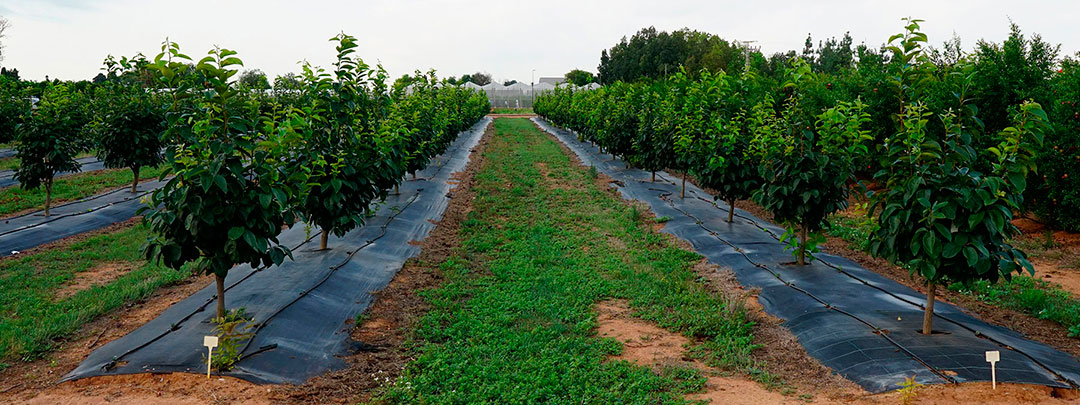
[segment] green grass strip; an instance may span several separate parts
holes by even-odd
[[[409,341],[415,359],[379,400],[396,403],[682,403],[682,394],[702,389],[705,379],[698,370],[681,365],[658,372],[623,361],[605,360],[623,350],[621,342],[597,336],[596,302],[612,299],[626,300],[636,316],[696,340],[689,353],[715,366],[748,371],[755,365],[750,355],[755,346],[745,311],[704,287],[692,267],[701,256],[678,248],[648,227],[639,211],[599,188],[587,171],[572,162],[555,142],[541,133],[527,119],[496,119],[496,134],[485,152],[488,162],[476,176],[474,208],[462,225],[463,246],[458,255],[437,266],[446,277],[445,285],[421,293],[433,308],[421,318]]]
[[[95,195],[104,191],[130,185],[133,180],[131,169],[120,169],[89,172],[62,177],[56,179],[53,186],[53,205],[57,204],[61,201],[67,201],[79,199]],[[45,190],[43,186],[32,190],[27,190],[17,186],[13,186],[0,190],[0,216],[5,216],[31,209],[43,209],[45,200]],[[165,166],[159,168],[141,168],[140,173],[140,179],[156,179],[160,174]]]
[[[535,112],[530,108],[524,108],[502,107],[498,107],[493,109],[492,113],[497,114],[532,114]]]
[[[147,297],[160,287],[183,280],[187,274],[149,263],[142,259],[141,246],[146,241],[148,229],[140,224],[117,232],[98,235],[74,243],[65,249],[49,250],[0,261],[0,360],[9,362],[18,360],[29,361],[36,359],[55,348],[57,340],[70,336],[86,323],[129,302]],[[129,266],[133,270],[113,281],[83,290],[63,299],[57,299],[57,292],[80,273],[109,263]]]

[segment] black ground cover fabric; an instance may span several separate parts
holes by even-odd
[[[103,162],[92,156],[75,159],[81,164],[79,172],[65,172],[57,174],[55,177],[63,177],[82,172],[88,172],[102,170],[105,168]],[[18,181],[14,179],[14,170],[4,170],[0,172],[0,188],[5,188],[19,185]]]
[[[920,334],[925,296],[906,286],[864,268],[846,258],[820,253],[810,266],[792,266],[793,256],[777,241],[783,229],[737,208],[735,223],[726,223],[728,206],[688,183],[685,198],[680,198],[678,179],[660,171],[654,184],[648,172],[630,168],[586,142],[579,141],[573,133],[556,128],[541,119],[533,120],[564,143],[587,165],[592,165],[617,182],[612,183],[626,199],[646,202],[657,216],[671,218],[662,230],[691,243],[694,249],[713,263],[732,270],[743,287],[762,289],[758,298],[766,312],[785,320],[784,326],[791,330],[808,353],[836,372],[874,393],[901,388],[897,385],[912,375],[921,384],[991,380],[990,364],[985,361],[985,351],[1000,350],[1001,361],[997,363],[997,381],[1077,388],[1080,378],[1080,365],[1074,357],[1038,342],[1030,341],[1014,331],[984,323],[949,304],[938,302],[935,307],[935,329],[946,333],[927,336]]]
[[[136,211],[146,204],[141,200],[155,189],[164,185],[164,181],[155,180],[140,183],[137,193],[131,193],[128,186],[123,187],[90,197],[62,204],[51,208],[49,217],[44,217],[42,210],[0,220],[0,257],[8,256],[20,251],[82,233],[95,230],[130,219],[136,215]]]
[[[338,238],[331,236],[328,251],[317,251],[318,228],[308,230],[302,225],[294,226],[280,236],[282,243],[294,248],[294,259],[274,267],[253,269],[246,265],[233,268],[226,281],[228,308],[243,307],[258,325],[255,335],[243,350],[243,357],[227,375],[258,383],[301,383],[314,376],[346,366],[342,356],[363,346],[349,339],[350,320],[362,312],[373,300],[372,293],[386,286],[408,258],[418,255],[420,248],[408,242],[424,239],[442,216],[448,204],[452,187],[451,174],[465,168],[472,149],[478,142],[491,118],[485,118],[460,135],[444,154],[437,157],[414,179],[402,183],[399,195],[390,196],[364,226]],[[183,372],[204,373],[206,365],[203,336],[212,335],[210,319],[214,316],[215,291],[212,284],[169,308],[158,317],[127,335],[96,350],[74,370],[63,377],[64,381],[94,376],[140,373]]]

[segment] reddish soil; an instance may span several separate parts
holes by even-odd
[[[726,377],[699,361],[685,361],[685,347],[690,343],[690,339],[658,327],[648,322],[631,316],[632,312],[624,301],[605,301],[595,305],[598,316],[598,335],[606,337],[611,337],[623,343],[623,352],[617,356],[612,356],[609,360],[623,360],[659,370],[664,367],[679,366],[695,368],[702,371],[707,378],[704,390],[686,396],[690,400],[707,400],[717,404],[781,404],[792,400],[779,393],[767,390],[759,384],[742,377]]]
[[[1016,238],[1016,243],[1024,247],[1035,269],[1035,276],[1049,282],[1055,283],[1075,296],[1080,297],[1080,233],[1049,229],[1043,224],[1028,218],[1014,219],[1013,223],[1024,234]]]
[[[73,279],[58,290],[53,300],[59,301],[72,296],[81,291],[89,289],[95,286],[106,285],[126,274],[133,269],[133,264],[124,262],[108,262],[86,271],[77,273]]]

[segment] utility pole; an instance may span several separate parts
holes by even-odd
[[[749,68],[750,44],[758,42],[755,40],[751,40],[747,41],[735,41],[744,47],[744,71]]]
[[[531,100],[532,100],[530,104],[530,108],[533,108],[532,104],[534,104],[535,100],[535,72],[536,68],[532,69],[530,85]]]

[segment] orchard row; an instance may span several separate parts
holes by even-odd
[[[166,184],[153,192],[143,213],[152,233],[145,255],[175,269],[192,264],[198,272],[217,275],[219,291],[218,316],[224,315],[223,279],[234,265],[246,262],[256,267],[279,264],[292,253],[276,239],[284,227],[303,221],[322,230],[321,248],[326,250],[329,233],[340,236],[361,225],[377,206],[407,175],[427,166],[432,157],[443,152],[459,133],[473,125],[491,110],[484,94],[462,87],[440,85],[433,72],[419,73],[409,94],[390,91],[384,69],[367,65],[356,54],[355,38],[342,34],[331,39],[337,50],[336,62],[327,69],[304,63],[295,83],[268,91],[244,88],[234,78],[242,64],[235,51],[216,48],[197,61],[182,53],[178,45],[167,40],[156,58],[106,59],[109,80],[81,91],[65,84],[48,85],[32,110],[28,107],[16,130],[17,155],[22,161],[15,174],[24,187],[48,186],[58,172],[77,170],[76,154],[92,145],[107,167],[132,168],[165,164]]]
[[[878,168],[871,176],[877,190],[868,192],[875,227],[870,240],[870,251],[924,277],[930,287],[924,332],[929,334],[934,285],[1006,277],[1016,272],[1033,270],[1024,253],[1009,243],[1018,230],[1009,222],[1022,207],[1028,175],[1036,169],[1034,149],[1049,130],[1047,115],[1039,104],[1029,101],[1017,107],[1011,126],[996,134],[984,134],[968,93],[974,74],[964,61],[944,68],[929,62],[918,20],[908,20],[904,32],[890,39],[889,49],[897,62],[889,72],[896,111],[891,129],[883,140],[871,137],[869,108],[860,98],[838,100],[827,94],[830,84],[814,73],[806,62],[796,58],[786,69],[779,84],[748,71],[737,75],[680,72],[668,78],[632,83],[617,82],[596,90],[576,91],[563,88],[536,98],[537,113],[635,166],[651,172],[670,169],[693,175],[703,188],[715,191],[715,197],[735,206],[737,200],[752,199],[788,228],[781,240],[794,248],[797,264],[805,264],[822,237],[829,215],[847,208],[849,194],[866,190],[856,174],[867,167]],[[931,88],[947,90],[954,97],[946,102],[928,100]],[[989,138],[992,146],[978,147]]]

